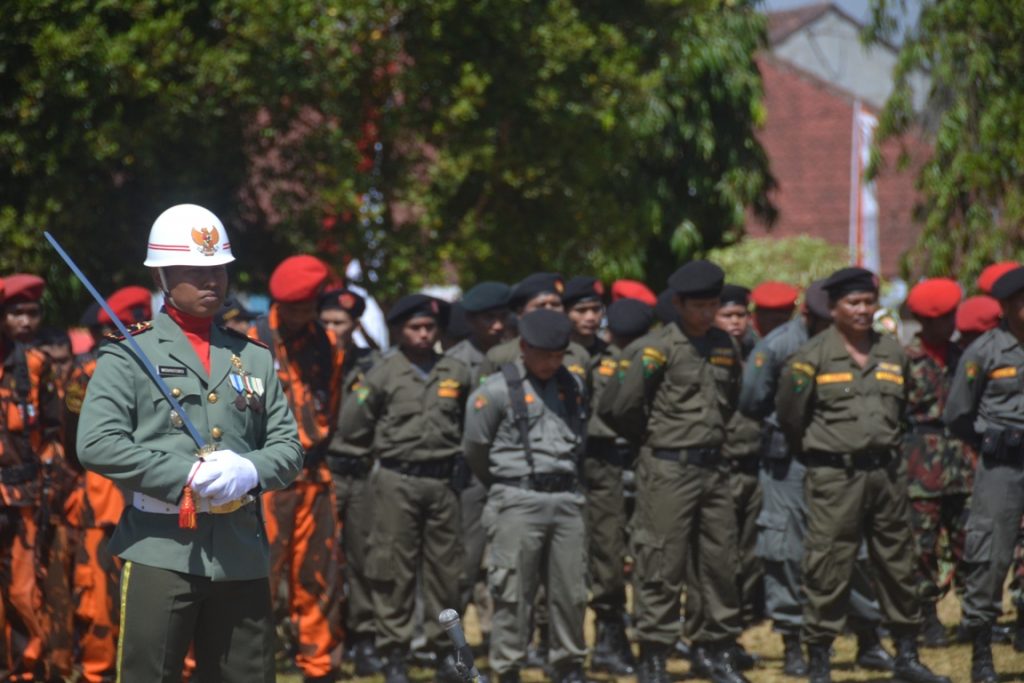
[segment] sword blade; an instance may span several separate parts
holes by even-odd
[[[158,372],[126,327],[99,292],[52,235],[44,230],[44,236],[55,250],[110,318],[114,325],[122,335],[152,380],[177,414],[181,417],[184,426],[200,450],[206,447],[206,441],[201,436],[187,415],[183,407],[171,393],[170,389],[160,376]]]

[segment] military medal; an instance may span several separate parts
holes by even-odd
[[[245,395],[245,387],[243,379],[241,375],[233,373],[229,373],[229,379],[230,383],[237,393],[234,403],[237,410],[243,411],[247,408],[247,403]],[[233,356],[232,361],[237,357]]]
[[[261,413],[263,409],[262,405],[253,386],[254,382],[253,378],[248,375],[243,376],[243,380],[246,391],[246,396],[248,403],[250,409],[257,413]]]

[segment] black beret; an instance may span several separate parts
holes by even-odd
[[[359,319],[365,311],[366,305],[365,298],[358,294],[346,288],[340,288],[326,291],[318,297],[317,308],[318,311],[329,310],[341,310],[346,312],[355,319]]]
[[[402,324],[413,317],[427,317],[434,318],[442,327],[446,326],[451,305],[439,299],[423,294],[413,294],[402,297],[393,305],[386,316],[386,320],[389,325],[395,325]]]
[[[713,298],[719,296],[724,282],[724,271],[717,265],[705,260],[694,260],[685,264],[674,272],[668,279],[668,286],[676,294],[682,297],[703,298]]]
[[[612,333],[622,337],[640,337],[648,332],[654,320],[654,311],[650,306],[638,300],[626,298],[618,300],[610,305],[607,312],[608,326]]]
[[[991,295],[998,300],[1005,300],[1013,296],[1024,288],[1024,267],[1019,267],[1005,273],[996,280],[991,289]]]
[[[563,303],[566,308],[570,308],[576,304],[586,300],[601,300],[605,291],[602,282],[596,278],[589,276],[575,276],[568,281],[565,285],[565,290],[562,296]]]
[[[537,309],[521,317],[519,321],[519,331],[522,338],[529,346],[538,349],[550,351],[562,351],[568,347],[572,329],[572,325],[567,316],[562,313],[548,309]]]
[[[860,267],[852,266],[835,271],[823,282],[823,287],[831,300],[836,301],[849,294],[857,292],[878,292],[878,279],[871,271]]]
[[[674,304],[674,292],[670,289],[666,289],[659,294],[657,298],[657,302],[654,309],[655,317],[663,324],[670,324],[678,321],[678,313]]]
[[[231,295],[226,298],[215,317],[215,324],[222,326],[227,321],[235,320],[248,321],[254,320],[257,316],[252,313],[242,305],[235,295]]]
[[[825,281],[824,279],[819,279],[811,283],[806,289],[804,293],[804,306],[812,315],[826,321],[831,321],[831,312],[829,306],[829,297],[823,286]]]
[[[467,320],[465,308],[459,301],[451,305],[447,324],[445,328],[445,335],[454,340],[460,341],[469,337],[472,332]]]
[[[750,290],[742,286],[731,284],[725,284],[722,288],[720,295],[720,305],[723,306],[730,304],[737,304],[745,308],[749,306],[749,300]]]
[[[512,289],[506,283],[488,281],[479,283],[466,292],[461,299],[461,305],[466,313],[476,313],[508,307]]]
[[[509,303],[510,307],[517,309],[523,306],[538,295],[547,293],[554,294],[560,297],[565,289],[563,280],[561,275],[556,273],[534,273],[525,278],[513,287]]]

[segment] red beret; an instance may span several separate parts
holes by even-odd
[[[785,309],[794,307],[800,292],[799,288],[786,283],[774,281],[767,281],[759,284],[752,290],[750,297],[753,304],[759,309]]]
[[[908,296],[907,303],[910,310],[914,315],[927,318],[933,318],[943,316],[953,312],[961,301],[962,291],[959,284],[954,280],[947,278],[931,278],[920,282],[912,287]]]
[[[611,290],[611,298],[613,302],[623,299],[635,299],[654,307],[657,302],[657,296],[646,285],[639,281],[628,279],[620,279],[612,283]]]
[[[18,273],[4,278],[4,289],[5,301],[9,303],[15,300],[29,301],[32,302],[38,301],[41,297],[45,288],[45,280],[38,276],[30,274]]]
[[[140,286],[128,286],[115,291],[108,299],[108,304],[122,322],[126,324],[146,321],[152,317],[152,296],[150,291]],[[101,308],[97,314],[97,321],[101,324],[108,324],[112,322],[106,312]]]
[[[1013,261],[1005,261],[990,265],[983,269],[977,280],[977,287],[985,294],[991,294],[992,288],[995,283],[1000,277],[1008,272],[1017,268],[1020,264]]]
[[[274,269],[269,282],[269,290],[272,297],[275,301],[285,303],[292,303],[310,300],[317,297],[329,274],[328,266],[322,261],[313,255],[296,255],[285,259]]]
[[[966,298],[959,307],[956,314],[956,329],[962,333],[985,332],[996,327],[999,323],[1002,313],[1002,308],[997,300],[989,296],[982,295]]]

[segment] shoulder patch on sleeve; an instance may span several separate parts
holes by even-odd
[[[659,350],[653,347],[648,346],[643,348],[642,352],[641,361],[645,376],[650,377],[665,364],[667,360],[666,356]]]
[[[815,369],[812,365],[806,363],[800,362],[792,362],[792,367],[795,372],[804,374],[810,377],[812,377],[816,374]]]
[[[125,327],[131,336],[136,336],[149,330],[153,329],[152,323],[148,321],[144,322],[139,322]],[[106,339],[117,342],[123,341],[126,337],[120,334],[111,332],[104,335]]]
[[[976,361],[970,360],[965,363],[965,376],[968,381],[973,381],[978,376],[979,372],[979,365]]]

